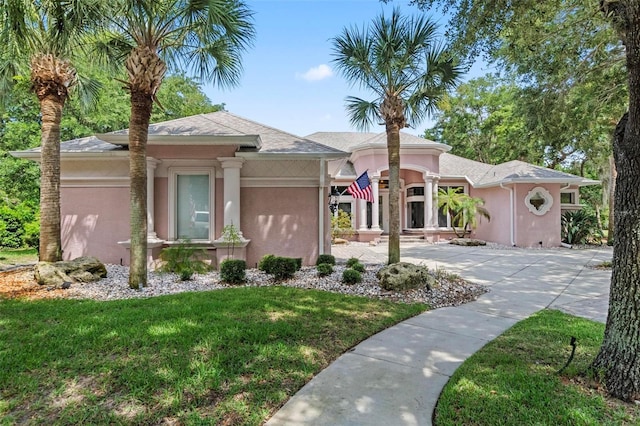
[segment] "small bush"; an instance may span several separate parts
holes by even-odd
[[[302,264],[303,260],[302,258],[294,258],[296,262],[296,271],[298,271],[302,268]]]
[[[161,252],[160,257],[164,262],[163,266],[159,269],[163,272],[170,272],[177,273],[182,281],[189,280],[194,273],[205,273],[210,270],[210,266],[205,261],[207,254],[205,249],[191,245],[187,240],[174,246],[164,248]]]
[[[361,273],[353,269],[347,269],[343,271],[342,278],[342,282],[346,284],[354,284],[358,283],[362,281]]]
[[[322,277],[329,275],[333,272],[333,267],[331,264],[323,263],[318,265],[317,266],[317,271],[319,276]]]
[[[273,262],[272,269],[270,273],[273,275],[275,280],[280,281],[287,279],[292,278],[297,270],[297,263],[296,259],[292,258],[284,257],[275,257]]]
[[[272,254],[266,254],[268,255],[263,256],[258,265],[258,269],[268,274],[272,274],[273,272],[274,262],[276,258],[276,256]]]
[[[569,244],[581,244],[596,243],[601,244],[603,234],[598,225],[597,219],[595,215],[589,213],[584,210],[578,210],[576,211],[565,211],[561,217],[561,231],[562,241]]]
[[[335,256],[334,256],[330,254],[320,254],[317,259],[316,264],[317,265],[322,264],[326,264],[335,265],[336,263]]]
[[[352,268],[352,266],[358,263],[360,263],[358,258],[352,257],[348,259],[346,263],[347,268]]]
[[[234,259],[225,259],[220,265],[220,276],[223,281],[232,284],[240,284],[246,282],[246,263],[244,260]]]
[[[366,267],[361,263],[357,262],[352,265],[351,264],[351,269],[361,273],[365,273],[366,271]]]

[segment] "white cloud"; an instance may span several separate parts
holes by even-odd
[[[333,71],[329,66],[325,64],[318,65],[320,66],[309,68],[304,74],[296,73],[296,78],[301,79],[308,81],[317,81],[325,79],[333,76]]]

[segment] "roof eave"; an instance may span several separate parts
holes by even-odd
[[[344,152],[336,153],[298,153],[276,152],[237,152],[235,156],[250,159],[267,159],[271,160],[290,159],[324,159],[329,160],[349,157],[349,153]]]
[[[562,184],[569,185],[584,186],[600,184],[602,182],[594,180],[581,178],[577,177],[578,178],[523,178],[525,179],[516,178],[504,179],[474,186],[477,189],[493,187],[502,185],[517,184]]]
[[[156,135],[150,134],[147,138],[147,145],[174,145],[178,142],[190,145],[216,145],[221,146],[234,145],[259,149],[263,146],[260,135]],[[105,134],[97,134],[96,137],[103,141],[117,145],[124,146],[129,146],[129,134],[115,134],[107,133]]]

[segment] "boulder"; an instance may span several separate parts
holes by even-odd
[[[451,244],[463,246],[484,246],[486,245],[486,241],[476,239],[466,238],[457,238],[450,240],[449,244]]]
[[[436,282],[434,277],[430,274],[427,267],[403,262],[393,264],[389,265],[379,270],[377,276],[380,281],[380,286],[384,289],[390,291],[401,291],[426,287],[430,291]]]
[[[107,276],[106,266],[94,257],[81,257],[70,261],[64,261],[52,263],[46,262],[38,262],[35,268],[35,278],[39,285],[60,286],[67,282],[87,282],[96,281]]]

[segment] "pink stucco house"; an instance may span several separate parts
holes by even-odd
[[[235,248],[235,258],[245,258],[249,266],[255,266],[263,255],[272,254],[303,258],[305,264],[314,263],[318,255],[331,250],[328,198],[332,188],[347,187],[362,171],[369,170],[375,202],[371,203],[341,195],[339,207],[351,213],[357,241],[369,241],[379,238],[388,228],[386,135],[369,133],[315,133],[303,138],[221,111],[150,125],[147,149],[149,260],[155,259],[162,248],[184,239],[207,248],[213,261],[218,262],[230,254],[220,236],[225,225],[233,224],[242,234],[242,243]],[[447,186],[462,187],[465,192],[484,199],[493,220],[482,222],[474,233],[475,237],[504,244],[520,246],[558,246],[560,242],[560,213],[564,208],[579,208],[578,186],[598,183],[580,177],[516,161],[493,166],[448,154],[449,146],[402,133],[401,142],[401,225],[404,233],[417,235],[429,241],[443,240],[453,236],[447,217],[438,211],[434,198],[438,189]],[[92,254],[107,263],[127,263],[129,230],[128,132],[124,130],[61,143],[61,201],[63,250],[65,259]],[[11,153],[18,157],[39,161],[39,149]]]

